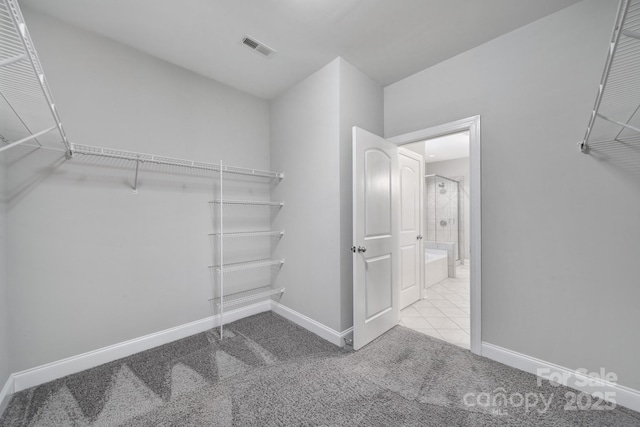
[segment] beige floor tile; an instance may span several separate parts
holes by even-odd
[[[437,339],[444,340],[444,338],[434,329],[413,329],[415,330],[422,333]]]
[[[455,318],[450,319],[452,320],[457,324],[464,330],[468,332],[470,329],[470,320],[469,316],[465,317]]]
[[[465,297],[461,296],[457,294],[449,294],[445,297],[450,301],[455,303],[458,302],[467,302],[469,299]]]
[[[427,291],[425,296],[425,300],[429,301],[436,300],[440,300],[447,299],[442,295],[438,293],[439,292],[431,291],[432,292]]]
[[[470,341],[456,342],[452,341],[449,343],[456,345],[465,349],[470,350]]]
[[[429,329],[433,328],[433,327],[430,322],[429,322],[423,317],[409,317],[402,319],[402,320],[406,326],[412,329]]]
[[[447,307],[452,308],[456,308],[455,304],[450,301],[446,300],[432,300],[434,301],[430,301],[433,306],[437,308],[443,308]]]
[[[433,308],[433,305],[427,300],[422,299],[417,301],[413,304],[410,306],[417,309],[422,308]]]
[[[461,290],[453,289],[452,291],[455,296],[455,298],[466,298],[468,299],[470,295],[470,292],[465,290]]]
[[[422,316],[418,311],[417,309],[411,306],[409,306],[400,311],[400,315],[401,319],[403,319],[407,317],[422,317]]]
[[[429,288],[424,293],[425,297],[401,311],[401,320],[399,324],[436,338],[445,340],[450,343],[466,349],[470,349],[470,298],[468,266],[459,266],[457,272],[457,278],[448,278]]]
[[[470,335],[462,329],[441,329],[437,328],[438,333],[446,340],[450,342],[465,342],[470,341]]]
[[[423,317],[447,317],[442,311],[434,307],[430,307],[424,308],[418,307],[417,309]]]
[[[468,298],[470,297],[470,290],[455,290],[454,293],[455,291],[457,295]]]
[[[459,325],[452,320],[448,318],[444,317],[428,317],[426,319],[431,326],[430,327],[440,330],[441,329],[461,329]]]
[[[470,303],[469,301],[457,302],[454,301],[453,303],[459,308],[464,309],[469,309],[470,307]]]
[[[469,315],[460,309],[460,308],[442,307],[439,310],[447,316],[447,317],[452,318],[469,318]]]

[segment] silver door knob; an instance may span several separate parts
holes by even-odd
[[[366,247],[360,246],[358,246],[357,250],[359,253],[363,253],[367,251]]]

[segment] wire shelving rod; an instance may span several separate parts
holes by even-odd
[[[227,295],[225,297],[224,303],[218,298],[213,298],[212,301],[221,306],[223,305],[227,307],[241,304],[252,301],[266,298],[284,293],[285,288],[275,288],[271,285],[267,285],[249,290]]]
[[[233,205],[246,205],[265,206],[280,207],[284,206],[284,201],[278,202],[267,201],[245,200],[232,200],[218,199],[210,202],[214,204]]]
[[[285,234],[284,230],[276,230],[272,231],[252,231],[246,232],[214,233],[210,233],[209,236],[214,236],[227,238],[246,237],[254,237],[277,236],[282,236]]]
[[[213,265],[209,267],[215,269],[222,276],[226,273],[231,273],[254,269],[258,268],[271,266],[282,265],[285,263],[285,259],[277,259],[275,260],[268,259],[254,261],[225,264]]]
[[[183,167],[195,169],[205,170],[251,176],[280,179],[284,177],[283,173],[225,165],[221,162],[218,164],[204,162],[137,152],[101,147],[78,144],[72,144],[72,154],[78,154],[92,156],[113,158],[146,163],[150,163]]]

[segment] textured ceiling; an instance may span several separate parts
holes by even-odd
[[[53,16],[72,24],[102,35],[157,57],[260,97],[270,99],[300,81],[338,56],[343,58],[385,86],[575,3],[579,0],[233,0],[20,0],[21,5]],[[241,38],[248,34],[276,49],[277,53],[266,58],[242,45]]]

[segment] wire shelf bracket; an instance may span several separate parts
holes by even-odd
[[[71,147],[64,130],[51,93],[49,86],[17,0],[0,0],[0,133],[7,144],[2,146],[2,150],[17,146],[34,139],[37,144],[36,148],[43,147],[42,139],[57,145],[61,142],[69,156]],[[50,133],[57,129],[57,137]],[[33,130],[45,129],[40,131]]]
[[[640,133],[640,74],[638,70],[640,66],[640,0],[620,0],[616,17],[610,40],[605,63],[594,104],[585,133],[584,138],[578,144],[580,151],[586,154],[589,150],[589,145],[603,144],[607,143],[637,141]]]

